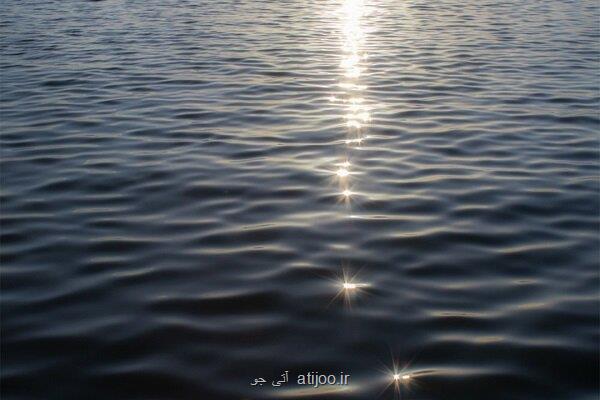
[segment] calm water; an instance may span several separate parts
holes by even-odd
[[[3,0],[1,76],[2,337],[1,370],[3,399],[233,399],[294,398],[392,399],[397,394],[390,378],[394,368],[411,377],[398,383],[403,399],[597,399],[599,369],[599,61],[599,7],[596,1],[495,1],[353,0],[59,1]],[[311,371],[350,374],[349,384],[317,389],[296,385],[295,376]],[[287,369],[292,381],[274,388],[271,382]],[[250,384],[260,377],[268,381],[264,386]]]

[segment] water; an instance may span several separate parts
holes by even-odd
[[[599,7],[596,1],[397,1],[393,0],[183,1],[2,1],[1,105],[2,309],[2,399],[228,399],[299,398],[389,399],[400,393],[403,399],[596,399],[598,394],[599,292]],[[295,376],[311,371],[350,374],[349,384],[315,389],[296,385]],[[271,382],[287,369],[293,381],[274,388]],[[390,386],[394,367],[411,378]],[[263,376],[266,385],[251,385]]]

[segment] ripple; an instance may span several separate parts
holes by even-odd
[[[492,2],[360,0],[290,1],[130,1],[46,2],[6,0],[2,5],[0,180],[2,314],[1,393],[6,398],[49,399],[107,399],[372,398],[493,399],[593,399],[598,394],[598,230],[600,225],[598,129],[598,5],[595,1]],[[253,388],[249,383],[258,376],[271,377],[287,370],[295,374],[310,371],[348,372],[353,378],[341,395],[291,384],[283,390]],[[409,386],[394,387],[389,367],[400,366],[411,376]]]

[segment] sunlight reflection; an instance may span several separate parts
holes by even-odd
[[[340,177],[346,177],[350,174],[349,173],[348,169],[344,168],[339,168],[336,172],[337,176]]]
[[[341,90],[330,96],[329,101],[334,102],[344,109],[339,115],[345,120],[346,136],[342,142],[349,146],[362,144],[366,137],[365,132],[371,120],[370,111],[361,92],[368,87],[359,81],[368,73],[366,62],[367,54],[364,50],[365,35],[364,35],[362,18],[366,13],[366,8],[363,0],[345,0],[340,11],[341,30],[342,34],[340,68],[340,78],[338,85]],[[351,175],[360,175],[355,165],[350,160],[351,147],[346,147],[346,156],[336,164],[336,169],[331,171],[339,183],[338,200],[349,206],[355,193],[351,181]],[[356,274],[351,276],[342,268],[343,276],[335,283],[337,292],[332,302],[339,298],[343,298],[345,306],[350,309],[352,304],[352,299],[366,294],[370,284],[363,282],[359,282],[356,278]]]
[[[349,82],[342,82],[338,84],[339,87],[346,90],[362,91],[365,90],[367,88],[366,85],[362,85]]]
[[[354,280],[356,276],[350,277],[346,277],[347,273],[344,271],[344,277],[341,283],[341,287],[336,298],[342,296],[343,296],[344,304],[347,309],[352,309],[352,301],[353,297],[355,297],[366,294],[363,289],[369,288],[369,284],[360,282],[355,282]]]
[[[358,281],[358,272],[351,275],[346,268],[342,268],[342,276],[336,278],[333,282],[337,291],[335,295],[329,304],[334,303],[337,299],[342,299],[345,309],[352,310],[352,299],[367,295],[368,295],[368,289],[372,286],[368,283]]]
[[[364,132],[371,120],[371,115],[364,98],[359,92],[367,88],[359,82],[359,78],[366,72],[366,65],[367,53],[363,50],[365,38],[361,20],[365,13],[366,8],[363,0],[345,0],[340,11],[342,38],[340,67],[342,71],[338,85],[344,91],[340,93],[332,94],[328,97],[329,102],[343,104],[346,109],[343,116],[346,121],[346,137],[343,142],[348,146],[347,151],[361,145],[367,137]],[[349,208],[352,197],[355,193],[351,190],[350,177],[355,172],[350,172],[350,162],[348,154],[344,160],[336,164],[336,169],[331,172],[340,184],[339,202],[345,203]],[[345,290],[352,290],[354,284],[348,284]]]
[[[364,138],[359,138],[355,139],[347,139],[346,138],[345,143],[349,145],[352,144],[359,144],[359,145],[363,143]]]
[[[367,122],[370,121],[370,114],[365,111],[361,111],[363,112],[350,113],[346,115],[346,118],[350,120],[359,120],[363,122]]]
[[[362,288],[364,288],[368,287],[368,284],[364,283],[358,283],[348,282],[344,282],[342,285],[343,289],[347,291],[350,291]]]
[[[348,207],[350,206],[354,196],[357,194],[353,191],[351,189],[348,185],[344,185],[343,189],[339,195],[338,201],[339,203],[343,203]]]
[[[401,381],[399,380],[408,381],[410,378],[410,374],[406,374],[402,375],[398,373],[394,373],[396,374],[393,374],[393,380],[396,381]]]
[[[367,67],[365,62],[368,56],[364,50],[365,34],[362,20],[367,10],[364,0],[345,0],[341,9],[342,35],[342,55],[339,67],[343,70],[339,84],[346,94],[341,102],[347,104],[347,109],[344,115],[346,122],[347,136],[344,141],[346,145],[361,145],[366,138],[364,131],[371,120],[371,116],[363,96],[358,93],[367,87],[359,82],[359,78],[365,74]],[[342,175],[337,175],[343,177],[347,176],[342,170]]]
[[[349,128],[353,128],[360,129],[362,127],[361,123],[355,120],[349,120],[348,122],[347,120],[347,125]]]
[[[391,367],[385,365],[384,368],[381,372],[387,377],[382,379],[385,386],[380,394],[380,395],[389,390],[392,389],[394,398],[400,399],[403,391],[410,390],[409,386],[411,386],[413,377],[411,374],[406,371],[410,362],[402,368],[400,368],[400,362],[392,354],[392,363]]]

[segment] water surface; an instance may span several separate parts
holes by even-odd
[[[0,20],[2,25],[1,89],[2,397],[6,399],[131,399],[394,398],[394,385],[387,388],[394,365],[412,378],[400,385],[403,399],[597,399],[599,373],[598,233],[599,225],[599,7],[596,1],[430,1],[361,0],[53,1],[3,0]],[[337,396],[291,384],[280,388],[251,386],[256,377],[274,378],[286,370],[295,375],[312,371],[351,374],[350,384]]]

